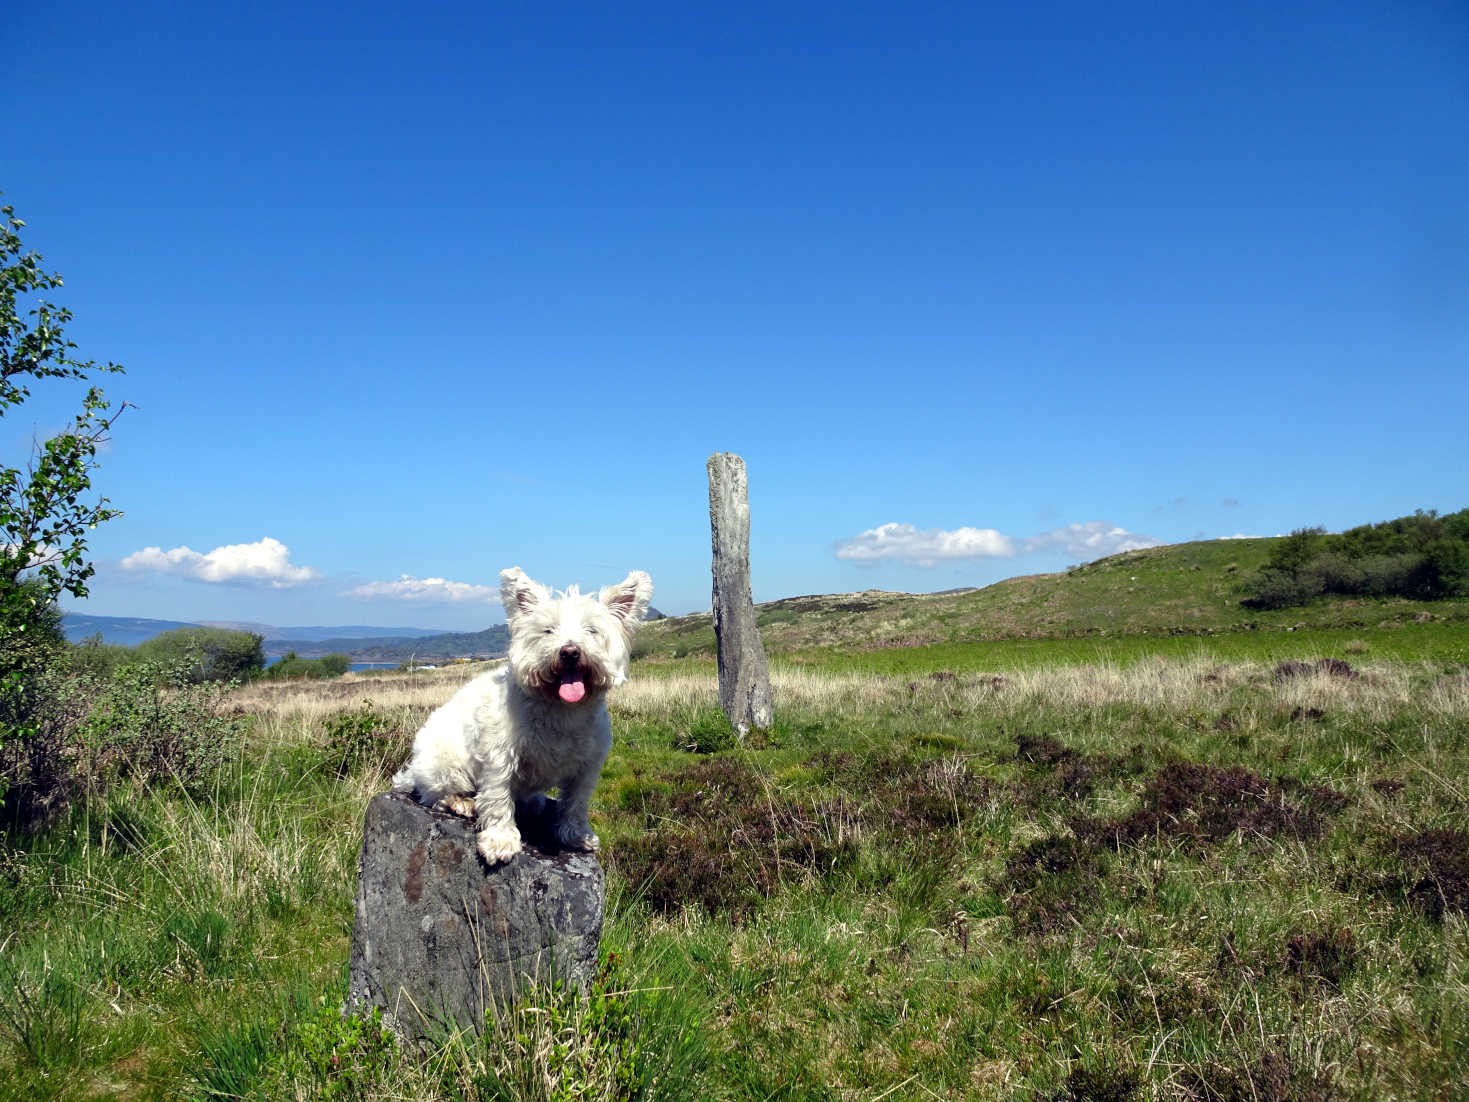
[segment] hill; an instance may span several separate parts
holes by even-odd
[[[509,644],[509,633],[505,625],[495,625],[478,632],[432,634],[434,635],[372,638],[332,638],[308,642],[274,642],[274,647],[292,650],[302,657],[318,657],[333,653],[344,653],[359,661],[392,662],[416,661],[431,662],[455,658],[487,658],[504,656]]]
[[[457,633],[436,632],[431,629],[351,625],[338,627],[277,627],[263,623],[229,621],[187,622],[142,618],[96,616],[67,611],[63,617],[63,632],[74,643],[99,633],[106,644],[134,647],[170,630],[206,626],[253,632],[264,637],[263,652],[269,657],[280,657],[290,650],[307,659],[340,652],[362,661],[405,661],[415,658],[426,660],[477,656],[484,657],[502,654],[508,645],[508,634],[502,624],[479,632]]]
[[[1264,564],[1280,538],[1201,541],[1126,552],[1058,573],[1016,577],[979,589],[923,595],[875,591],[787,598],[757,606],[757,619],[767,651],[781,653],[820,648],[871,649],[996,640],[1123,636],[1207,635],[1266,630],[1367,627],[1424,619],[1469,620],[1469,600],[1417,601],[1395,598],[1326,598],[1304,607],[1269,610],[1245,609],[1246,583]],[[641,655],[701,656],[714,654],[713,622],[707,613],[662,620],[643,627],[637,651]]]
[[[277,641],[287,643],[348,639],[416,638],[443,634],[439,629],[358,625],[281,627],[253,622],[231,621],[204,621],[206,626],[246,631],[262,635],[268,644]]]
[[[198,627],[199,623],[142,618],[95,616],[71,612],[64,612],[62,628],[67,639],[72,642],[79,642],[94,635],[100,634],[105,644],[123,646],[136,646],[165,632],[181,628]]]

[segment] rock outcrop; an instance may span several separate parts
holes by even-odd
[[[384,1022],[404,1040],[433,1037],[446,1026],[481,1029],[486,1008],[512,998],[527,985],[559,978],[579,985],[589,980],[595,968],[605,903],[604,872],[594,855],[562,849],[553,837],[554,800],[540,814],[517,817],[523,840],[522,852],[506,863],[488,868],[476,850],[474,823],[458,816],[425,808],[406,794],[389,792],[372,799],[366,813],[349,969],[349,1008],[384,1007]]]

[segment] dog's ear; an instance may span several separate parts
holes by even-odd
[[[513,567],[500,572],[502,604],[508,618],[513,618],[530,611],[548,596],[547,589],[533,581],[518,567]]]
[[[633,571],[620,583],[600,589],[599,599],[621,622],[624,630],[630,634],[641,622],[650,602],[653,588],[650,576],[644,571]]]

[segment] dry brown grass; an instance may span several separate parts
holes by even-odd
[[[913,698],[938,698],[966,711],[986,706],[1008,709],[1026,701],[1067,708],[1095,708],[1115,704],[1149,708],[1169,715],[1215,708],[1242,691],[1246,696],[1279,707],[1384,719],[1411,705],[1441,720],[1469,718],[1469,672],[1439,673],[1433,667],[1391,663],[1362,665],[1360,678],[1350,679],[1319,672],[1278,682],[1269,663],[1219,663],[1204,659],[1158,659],[1125,665],[1095,664],[919,678],[783,670],[771,673],[776,707],[841,715]],[[614,713],[634,719],[717,707],[717,678],[713,675],[686,674],[640,679],[635,676],[611,696]]]
[[[235,690],[226,702],[226,707],[236,707],[261,719],[290,718],[294,721],[317,721],[368,700],[381,709],[410,708],[434,708],[448,700],[458,688],[472,678],[493,668],[497,662],[461,664],[433,670],[350,673],[328,681],[297,680],[285,681],[256,681]]]

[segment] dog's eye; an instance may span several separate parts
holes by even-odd
[[[553,634],[555,629],[548,627],[543,630],[543,634]]]
[[[597,630],[593,627],[588,627],[588,634],[589,634],[594,636],[598,634]]]

